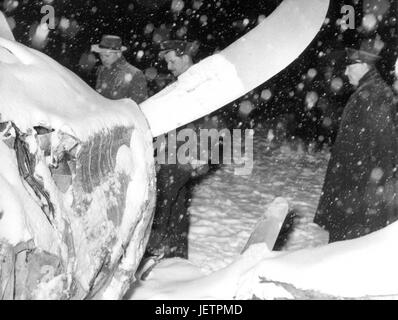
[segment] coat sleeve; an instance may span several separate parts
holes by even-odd
[[[113,81],[114,90],[112,98],[116,100],[118,99],[129,98],[138,104],[144,101],[147,97],[147,86],[145,77],[141,71],[137,72],[126,71],[128,72],[121,72],[117,75]]]
[[[144,75],[141,71],[138,71],[133,74],[129,72],[121,74],[118,78],[117,82],[117,86],[118,90],[116,98],[118,99],[125,98],[129,98],[138,104],[139,104],[148,98],[147,88],[147,84],[146,79]]]
[[[139,71],[134,76],[129,87],[129,91],[128,96],[138,104],[139,104],[148,98],[147,82],[143,72]]]
[[[100,67],[99,67],[96,72],[96,81],[95,90],[98,92],[100,92],[101,86],[102,85],[101,78],[101,72],[102,68]]]

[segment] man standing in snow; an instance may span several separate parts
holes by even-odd
[[[192,180],[194,176],[208,172],[206,166],[195,168],[190,164],[179,164],[178,159],[176,164],[167,163],[160,165],[157,174],[157,202],[152,230],[147,248],[146,256],[153,256],[169,258],[174,257],[188,258],[188,241],[189,219],[188,213],[189,191],[188,185]],[[177,40],[169,40],[161,43],[161,50],[159,57],[166,61],[168,69],[175,77],[179,76],[190,68],[193,64],[193,59],[200,46],[195,42],[189,42]]]
[[[92,51],[99,53],[102,64],[98,71],[96,86],[96,90],[101,94],[107,98],[114,100],[125,98],[130,98],[138,104],[146,100],[148,96],[146,79],[142,71],[136,68],[127,62],[122,53],[128,49],[122,45],[122,41],[120,37],[112,35],[104,35],[100,43],[92,46]]]
[[[324,183],[320,200],[314,221],[329,231],[329,242],[345,240],[360,237],[384,227],[398,218],[398,191],[397,165],[398,151],[397,128],[398,122],[393,97],[393,91],[384,81],[376,69],[375,65],[378,60],[382,45],[379,40],[367,40],[362,43],[360,50],[347,49],[347,53],[350,63],[345,70],[351,84],[355,86],[356,90],[349,100],[344,110],[337,138],[332,151]]]

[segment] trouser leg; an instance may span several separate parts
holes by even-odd
[[[149,241],[147,251],[147,255],[163,253],[167,257],[177,256],[187,258],[188,252],[188,233],[189,223],[187,198],[188,192],[187,185],[191,176],[191,172],[180,168],[178,165],[163,165],[158,174],[157,187],[158,191],[157,196],[157,202],[152,230]]]

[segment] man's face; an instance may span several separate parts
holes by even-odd
[[[109,68],[109,67],[121,57],[121,53],[120,52],[104,51],[106,52],[101,52],[99,53],[101,61],[104,66]]]
[[[184,57],[186,56],[177,56],[175,51],[170,51],[165,54],[165,60],[167,64],[168,70],[173,73],[173,75],[177,77],[186,71],[190,66],[188,61],[189,60]]]
[[[366,64],[362,63],[357,63],[347,66],[345,73],[345,74],[348,78],[350,83],[355,86],[358,86],[360,80],[366,72]]]

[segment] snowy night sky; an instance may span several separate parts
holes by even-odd
[[[128,61],[145,72],[152,93],[156,93],[168,83],[167,71],[164,64],[158,58],[159,42],[169,38],[174,39],[199,40],[202,45],[197,59],[203,58],[229,45],[259,23],[277,7],[281,0],[256,1],[255,7],[250,0],[189,0],[127,1],[123,0],[107,1],[76,0],[72,1],[51,0],[43,1],[32,0],[18,1],[1,1],[6,14],[15,26],[13,31],[18,41],[30,46],[38,24],[43,15],[39,12],[43,5],[50,4],[55,8],[56,30],[50,30],[44,43],[39,43],[40,49],[79,75],[91,85],[95,83],[95,72],[98,61],[89,51],[91,44],[98,43],[103,34],[118,34],[129,48],[125,55]],[[385,44],[380,68],[386,80],[391,84],[393,77],[393,66],[397,53],[397,4],[390,5],[388,1],[340,1],[332,1],[324,27],[310,46],[291,66],[260,87],[223,109],[225,116],[236,125],[252,127],[267,120],[279,122],[282,117],[288,128],[288,134],[308,140],[317,140],[320,144],[333,142],[343,108],[352,90],[337,61],[334,68],[333,60],[344,47],[359,47],[361,39],[377,33]],[[341,9],[343,5],[355,5],[355,30],[345,30],[338,22],[342,18]],[[367,7],[373,7],[373,16],[378,16],[377,24],[366,18]]]

